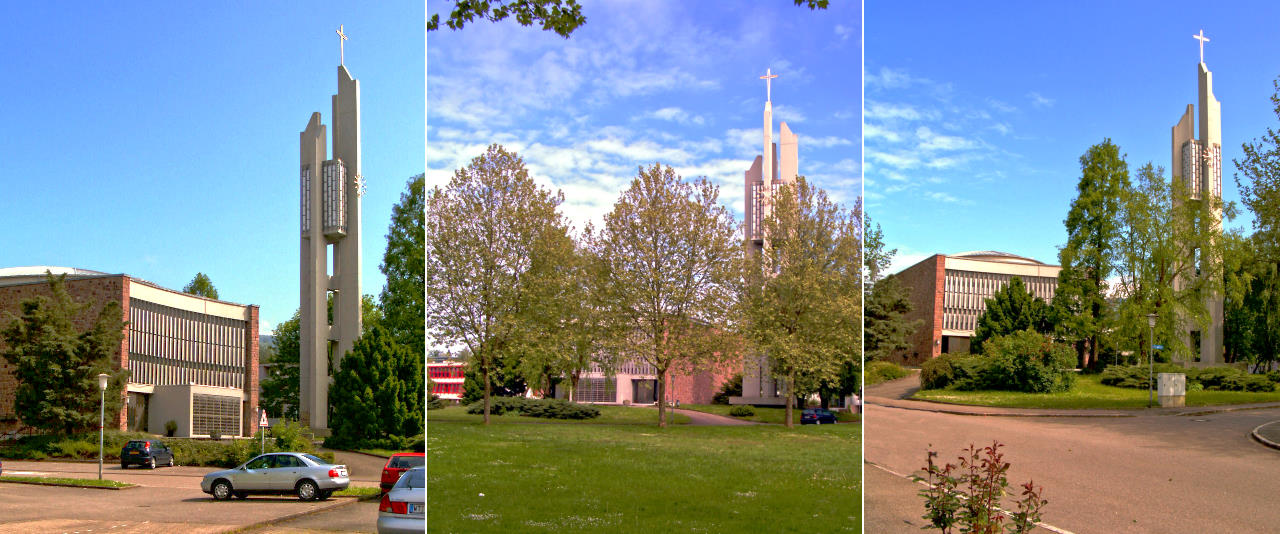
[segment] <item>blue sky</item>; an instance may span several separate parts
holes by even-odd
[[[733,3],[646,1],[588,2],[582,10],[588,21],[568,39],[511,21],[475,23],[457,32],[446,28],[428,35],[428,186],[442,185],[494,141],[521,155],[535,180],[566,195],[562,210],[579,229],[588,219],[599,222],[641,167],[662,161],[686,177],[706,176],[721,186],[720,199],[741,220],[744,172],[761,149],[765,84],[759,77],[769,68],[777,75],[772,88],[775,132],[783,119],[799,137],[799,171],[850,208],[860,192],[860,46],[858,2],[833,2],[830,10],[811,11],[783,0]],[[434,2],[429,10],[446,9],[451,3]]]
[[[178,290],[198,272],[208,273],[224,300],[260,305],[263,333],[290,316],[298,305],[299,226],[298,135],[315,110],[329,123],[339,55],[336,28],[345,24],[347,67],[362,84],[363,170],[368,189],[363,201],[363,292],[377,295],[385,280],[379,270],[390,213],[410,177],[424,169],[424,14],[421,2],[368,3],[356,8],[345,2],[296,2],[228,5],[157,2],[119,4],[30,2],[9,4],[0,46],[5,52],[6,83],[0,86],[0,100],[5,101],[6,125],[1,129],[0,222],[7,229],[0,243],[0,266],[58,265],[129,274]]]
[[[1146,162],[1170,168],[1172,130],[1188,104],[1196,103],[1199,43],[1191,37],[1202,29],[1210,40],[1203,50],[1222,112],[1224,201],[1239,201],[1232,160],[1241,156],[1240,147],[1277,123],[1269,101],[1280,66],[1280,39],[1276,39],[1280,5],[1265,2],[1218,4],[1206,2],[991,2],[980,5],[939,1],[920,4],[868,2],[866,13],[866,192],[869,215],[883,226],[887,244],[900,250],[894,271],[932,254],[981,249],[1002,250],[1057,264],[1057,249],[1067,240],[1063,225],[1079,176],[1079,156],[1108,136],[1126,155],[1132,173]],[[1248,213],[1227,226],[1249,227]]]

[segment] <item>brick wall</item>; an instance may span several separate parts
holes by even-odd
[[[736,374],[741,372],[742,366],[740,361],[732,361],[709,370],[705,370],[692,373],[681,373],[674,371],[667,371],[668,382],[667,401],[673,403],[678,400],[683,404],[711,404],[712,398],[728,380]]]
[[[257,430],[260,416],[258,412],[259,392],[259,306],[249,306],[249,318],[246,330],[247,339],[246,344],[248,348],[245,387],[248,396],[243,417],[245,436],[253,435]]]
[[[912,311],[906,314],[907,321],[920,321],[920,327],[908,338],[909,348],[904,352],[895,356],[895,360],[903,364],[918,365],[928,359],[939,355],[942,330],[943,297],[945,269],[945,255],[934,255],[910,267],[895,275],[908,290]]]
[[[78,302],[91,303],[75,320],[75,327],[82,330],[90,328],[107,302],[114,301],[121,304],[124,318],[128,317],[126,288],[128,279],[120,274],[75,280],[67,280],[66,287],[70,296]],[[21,311],[21,302],[36,296],[51,296],[47,282],[0,287],[0,328],[6,327]],[[14,428],[19,424],[11,420],[15,415],[14,405],[17,382],[9,363],[0,358],[0,429]],[[112,357],[113,363],[118,369],[122,364],[122,355],[127,354],[127,335],[119,348]],[[116,420],[120,429],[124,430],[127,415],[123,408]],[[4,341],[0,337],[0,352],[6,349]],[[121,392],[122,400],[125,394]]]

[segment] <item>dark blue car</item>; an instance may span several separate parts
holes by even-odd
[[[828,410],[818,409],[806,409],[802,411],[801,420],[801,424],[835,424],[837,421],[836,415],[832,412]]]

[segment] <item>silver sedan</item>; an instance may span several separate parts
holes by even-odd
[[[383,496],[379,506],[377,528],[378,534],[405,534],[425,531],[425,467],[419,466],[406,471],[388,493]]]
[[[287,452],[260,455],[233,469],[213,472],[204,476],[201,484],[202,490],[218,500],[226,500],[232,497],[243,499],[252,494],[295,494],[303,501],[327,499],[335,491],[347,488],[349,484],[348,472],[345,465],[333,465],[318,457],[304,453]]]

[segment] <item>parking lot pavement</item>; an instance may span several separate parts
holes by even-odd
[[[141,487],[119,491],[0,483],[0,534],[14,532],[85,532],[89,530],[132,533],[221,532],[298,514],[352,504],[351,499],[336,498],[319,502],[303,502],[291,497],[251,497],[245,500],[216,501],[200,490],[200,478],[214,468],[188,467],[120,470],[117,465],[104,467],[104,478],[137,484]],[[6,461],[4,475],[15,475],[23,471],[38,476],[97,478],[97,463]]]
[[[245,531],[255,534],[297,534],[313,532],[356,532],[369,533],[376,532],[376,525],[378,514],[378,500],[359,502],[331,510],[323,511],[256,529]]]

